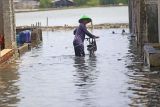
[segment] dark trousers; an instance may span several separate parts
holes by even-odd
[[[85,56],[84,47],[83,45],[78,45],[80,46],[74,46],[75,54],[75,56],[84,57]]]

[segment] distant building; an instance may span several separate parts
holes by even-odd
[[[53,7],[64,7],[75,6],[77,4],[72,0],[55,0],[51,3],[53,3]]]
[[[36,0],[14,0],[14,4],[16,9],[30,9],[39,8],[40,3]]]

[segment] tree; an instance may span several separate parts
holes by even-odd
[[[100,0],[100,4],[102,5],[113,4],[117,4],[121,3],[126,4],[128,3],[128,0]]]
[[[126,4],[128,3],[128,0],[116,0],[117,3],[121,3]]]
[[[87,0],[87,5],[94,6],[99,5],[99,0]]]
[[[47,8],[51,7],[52,1],[50,0],[40,0],[40,7],[43,8]]]
[[[74,0],[75,3],[80,6],[82,5],[86,5],[87,4],[87,0]]]
[[[115,4],[116,2],[116,0],[100,0],[100,4],[103,5],[111,4]]]
[[[80,6],[87,5],[94,6],[98,5],[102,5],[115,4],[123,3],[124,4],[128,4],[128,0],[74,0],[75,3]]]

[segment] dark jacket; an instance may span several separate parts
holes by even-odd
[[[84,44],[85,36],[86,35],[90,37],[90,38],[94,38],[95,36],[88,31],[86,27],[83,23],[80,23],[79,27],[74,30],[74,33],[75,37],[73,42],[74,46],[83,45]]]

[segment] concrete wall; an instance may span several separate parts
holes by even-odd
[[[129,0],[129,16],[130,28],[130,32],[136,35],[137,40],[137,44],[142,47],[146,43],[158,43],[159,38],[158,27],[158,2],[160,2],[160,0]]]
[[[142,21],[143,23],[142,18],[142,14],[141,10],[142,12],[141,6],[143,2],[142,1],[144,0],[129,0],[129,19],[130,23],[129,21],[130,26],[129,24],[130,28],[130,32],[134,34],[136,37],[138,46],[139,45],[141,45],[142,41],[141,30],[142,32],[141,27],[143,25]]]
[[[148,27],[147,25],[148,34],[148,38],[149,42],[154,43],[158,43],[159,42],[158,31],[158,9],[157,4],[154,4],[147,6],[148,11],[147,12],[147,23]]]
[[[159,36],[159,44],[160,42],[160,0],[158,0],[158,24]]]
[[[3,10],[2,5],[3,7],[2,1],[0,1],[0,17],[1,15],[0,20],[0,35],[4,35],[4,30],[3,27],[4,29],[3,17],[2,18],[3,14]]]
[[[148,41],[150,43],[158,43],[159,42],[159,38],[158,34],[159,36],[158,31],[158,1],[155,0],[151,1],[148,0],[148,2],[146,2],[146,16],[147,22],[146,23],[147,27],[147,31]]]
[[[11,48],[9,49],[13,48],[13,45],[15,41],[15,24],[14,13],[13,0],[0,0],[0,17],[1,15],[0,20],[0,34],[4,35],[5,41],[5,48]]]

